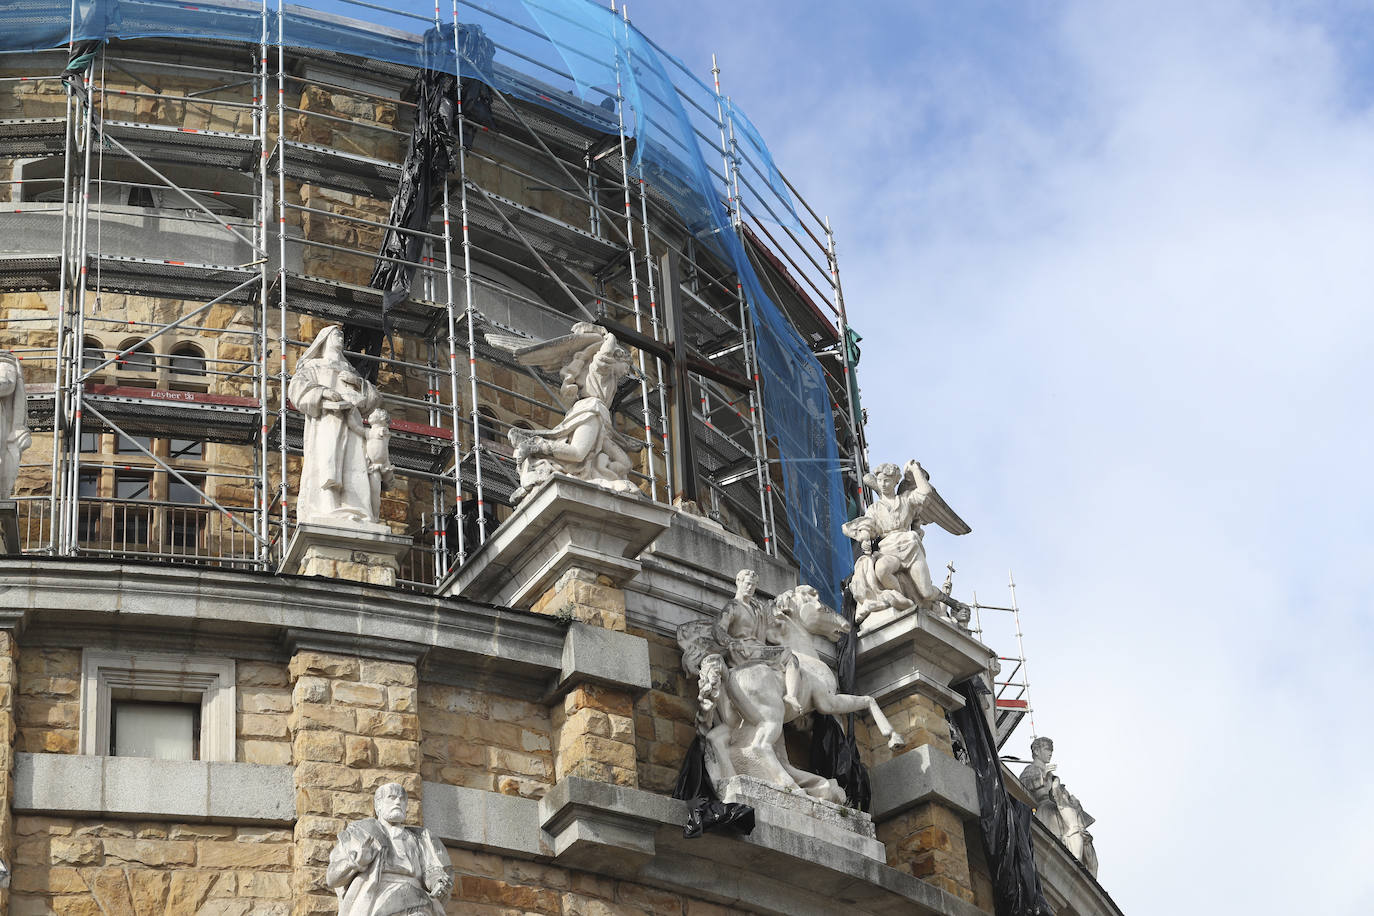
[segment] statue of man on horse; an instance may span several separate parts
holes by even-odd
[[[757,575],[751,570],[742,570],[736,578],[737,592],[716,620],[691,621],[678,629],[677,639],[683,651],[683,668],[699,682],[697,728],[704,744],[707,770],[718,793],[723,793],[725,782],[736,775],[753,776],[785,790],[799,789],[819,799],[842,803],[846,795],[835,780],[802,770],[789,762],[783,736],[784,725],[795,720],[806,722],[812,712],[834,715],[868,711],[891,747],[904,744],[872,697],[838,693],[837,675],[818,653],[812,636],[820,636],[833,643],[850,631],[850,624],[823,603],[814,587],[801,586],[783,592],[769,603],[754,597]]]

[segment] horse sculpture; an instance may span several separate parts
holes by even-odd
[[[796,768],[788,761],[782,726],[796,719],[807,722],[812,711],[835,716],[868,710],[891,748],[905,744],[872,697],[839,693],[836,673],[817,654],[812,635],[820,636],[833,643],[849,632],[851,624],[825,606],[814,587],[800,586],[779,594],[773,601],[766,634],[760,636],[769,644],[783,647],[791,653],[800,672],[797,711],[784,704],[784,673],[779,667],[762,661],[726,666],[728,638],[713,621],[696,621],[683,625],[678,632],[685,670],[699,679],[698,731],[705,745],[708,771],[719,794],[727,780],[736,775],[752,776],[786,790],[799,789],[816,798],[843,804],[846,795],[835,780]]]

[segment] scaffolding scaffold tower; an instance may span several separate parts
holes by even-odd
[[[29,450],[17,493],[23,551],[54,556],[120,557],[275,571],[292,532],[303,423],[287,395],[294,364],[315,334],[330,323],[387,337],[386,352],[348,354],[376,377],[392,422],[392,455],[401,484],[384,502],[384,519],[414,540],[400,574],[403,587],[431,590],[508,516],[518,479],[508,431],[552,425],[569,408],[554,375],[523,365],[494,338],[556,338],[579,320],[607,326],[635,351],[633,379],[614,404],[617,425],[645,441],[634,479],[651,500],[688,505],[773,553],[796,558],[812,507],[782,483],[795,456],[781,446],[761,365],[759,297],[712,233],[683,215],[684,181],[644,152],[655,104],[682,110],[700,149],[714,152],[708,178],[768,298],[820,366],[845,497],[861,507],[867,456],[834,233],[778,170],[714,73],[711,88],[687,72],[670,74],[675,97],[647,102],[634,54],[616,58],[614,85],[583,87],[569,55],[531,55],[528,44],[550,39],[519,3],[490,7],[454,0],[449,10],[385,10],[360,0],[339,0],[328,13],[282,3],[217,0],[201,8],[179,6],[180,32],[0,52],[0,171],[10,191],[0,269],[0,343],[25,361],[31,426],[50,446]],[[333,36],[389,42],[419,56],[426,34],[449,36],[459,89],[453,171],[444,177],[432,220],[421,229],[388,220],[417,116],[416,65],[328,46]],[[387,231],[401,233],[422,251],[409,297],[389,310],[369,280]],[[621,8],[615,41],[654,53]],[[479,68],[469,43],[488,41],[493,61]]]

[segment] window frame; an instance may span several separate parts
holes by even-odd
[[[232,659],[188,656],[153,652],[120,652],[84,648],[82,655],[80,710],[79,754],[109,756],[111,749],[112,699],[116,691],[123,698],[161,702],[200,703],[200,737],[199,760],[210,762],[233,762],[236,758],[236,721],[237,705],[235,663]]]

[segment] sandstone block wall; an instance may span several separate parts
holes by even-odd
[[[534,798],[542,797],[553,781],[552,725],[548,708],[540,704],[445,684],[423,683],[418,696],[423,756],[421,771],[424,780]]]
[[[291,905],[292,834],[291,830],[157,822],[103,822],[47,817],[23,816],[16,818],[11,916],[197,916],[289,916]]]

